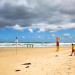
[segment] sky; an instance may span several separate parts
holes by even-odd
[[[54,42],[56,41],[56,37],[60,37],[60,42],[71,42],[71,43],[75,42],[75,0],[0,0],[0,42],[15,42],[16,38],[17,35],[19,42]]]

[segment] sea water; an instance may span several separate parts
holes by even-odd
[[[25,48],[29,47],[27,48],[32,47],[36,47],[34,48],[39,47],[55,47],[56,45],[56,43],[0,43],[0,47],[25,47]],[[60,43],[60,46],[70,46],[72,44],[70,43]]]

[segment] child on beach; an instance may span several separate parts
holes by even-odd
[[[72,45],[72,51],[70,56],[72,56],[74,54],[75,56],[75,45],[73,43]]]

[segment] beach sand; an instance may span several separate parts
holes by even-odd
[[[75,75],[75,56],[69,56],[71,52],[71,47],[61,47],[59,52],[56,52],[56,48],[52,47],[50,48],[0,48],[0,75]]]

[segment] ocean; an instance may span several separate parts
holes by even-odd
[[[39,47],[37,48],[44,47],[55,47],[56,45],[56,43],[0,43],[0,47],[21,47],[30,48],[34,48],[32,47],[36,48]],[[60,46],[69,46],[73,43],[60,43]]]

